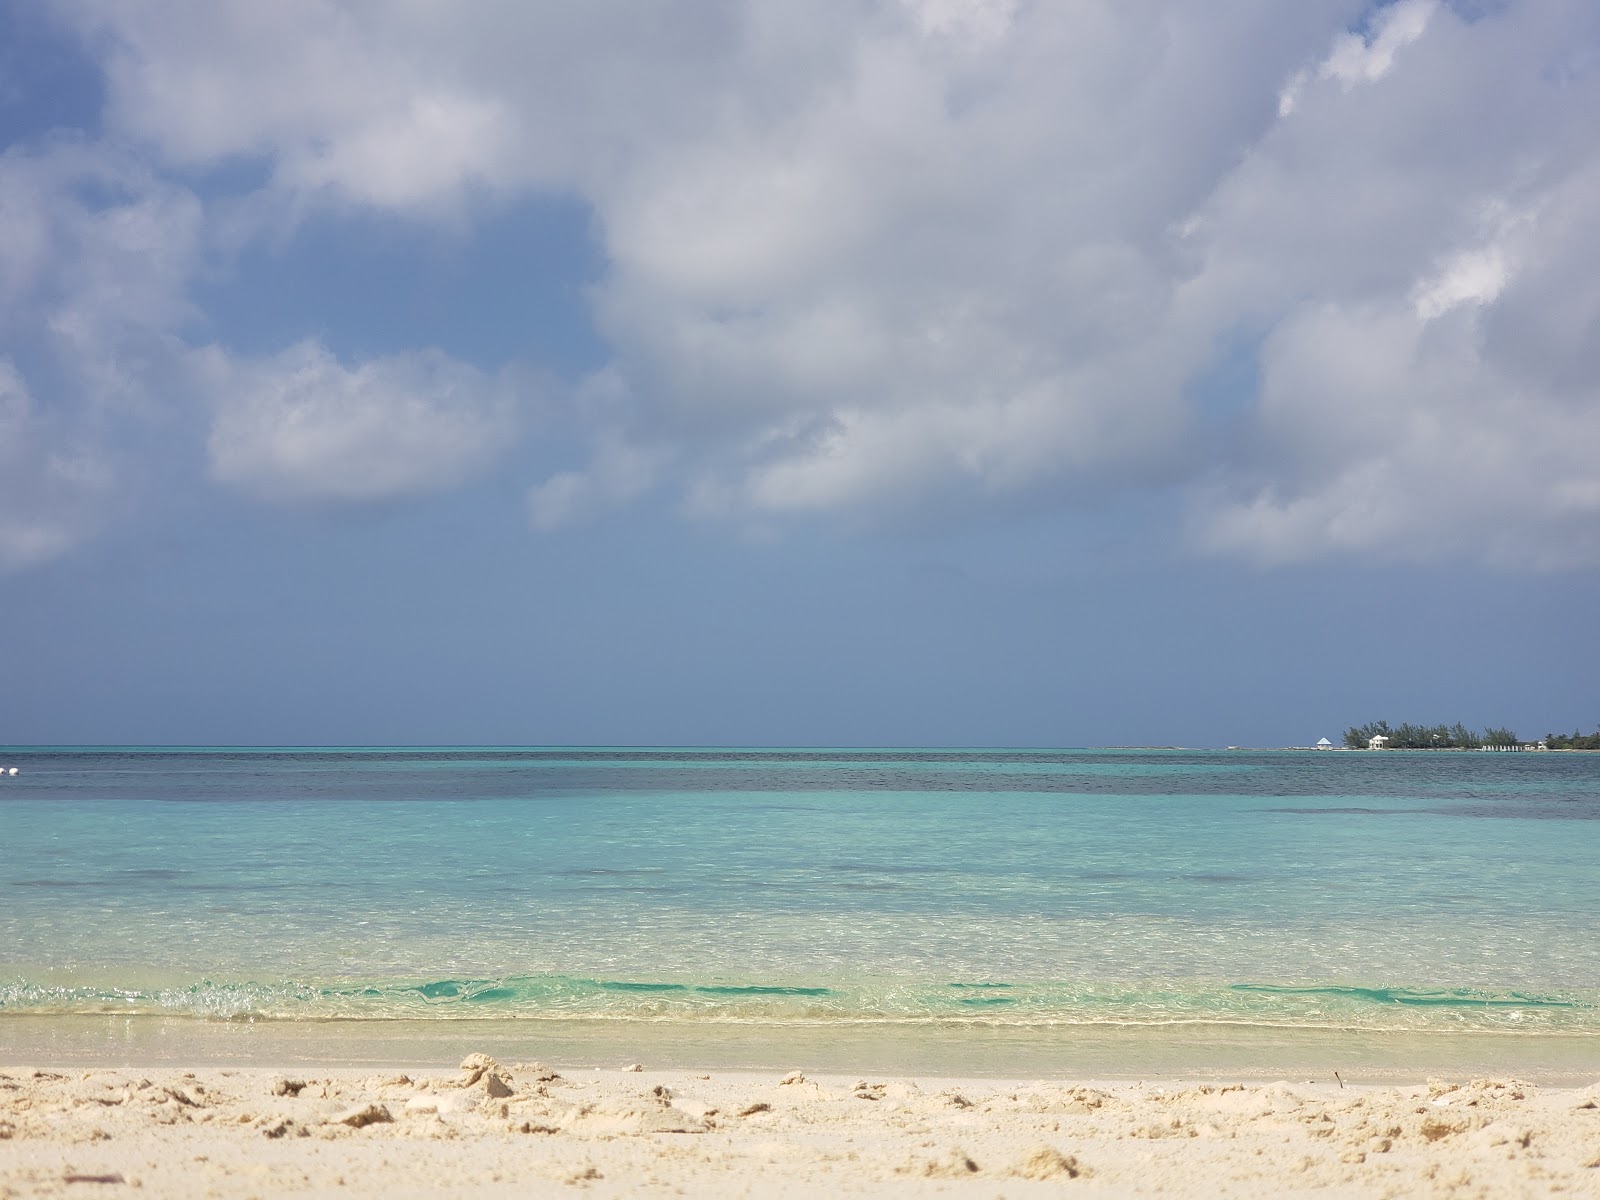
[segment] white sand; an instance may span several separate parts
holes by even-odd
[[[1504,1079],[1391,1088],[1279,1083],[1254,1085],[820,1077],[610,1070],[566,1073],[472,1056],[461,1070],[362,1075],[349,1070],[0,1070],[0,1196],[180,1197],[642,1195],[741,1196],[924,1195],[991,1197],[1134,1195],[1600,1197],[1600,1088],[1540,1088]]]

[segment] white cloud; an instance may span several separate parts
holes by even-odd
[[[363,11],[324,0],[284,0],[275,4],[223,3],[198,6],[178,0],[158,0],[134,13],[121,4],[76,0],[67,4],[85,27],[110,46],[106,64],[112,99],[110,113],[120,131],[155,144],[172,162],[200,166],[238,157],[267,156],[284,188],[330,190],[359,203],[400,209],[447,210],[473,184],[493,182],[507,149],[507,115],[499,103],[482,95],[449,56],[454,34],[443,10],[406,14],[402,5],[380,4]],[[400,39],[386,38],[384,24],[401,25]]]
[[[237,360],[214,348],[196,355],[197,376],[217,407],[208,445],[212,478],[265,500],[291,503],[368,502],[442,490],[455,485],[492,460],[517,432],[513,403],[500,386],[477,371],[436,352],[391,356],[346,367],[316,341],[305,341],[268,359]]]
[[[1310,560],[1332,554],[1397,561],[1480,560],[1507,567],[1570,568],[1600,563],[1600,410],[1592,383],[1558,389],[1530,378],[1492,332],[1497,300],[1503,296],[1528,304],[1543,291],[1539,276],[1582,240],[1555,205],[1545,237],[1525,239],[1523,269],[1513,274],[1506,258],[1465,251],[1413,296],[1309,307],[1280,322],[1262,349],[1262,400],[1256,428],[1261,444],[1255,461],[1203,496],[1195,530],[1202,545],[1269,563]],[[1590,293],[1587,320],[1591,329],[1600,325],[1600,298]],[[1575,340],[1555,353],[1596,355]],[[1590,192],[1586,179],[1571,188],[1573,200]]]
[[[486,174],[481,167],[506,151],[502,114],[492,105],[466,96],[436,94],[409,98],[382,119],[354,129],[335,147],[311,146],[281,166],[280,181],[293,188],[336,188],[357,202],[391,208],[423,207],[453,197],[454,192]]]
[[[1016,0],[901,0],[920,30],[927,35],[976,40],[980,43],[1000,39],[1011,29],[1016,15]]]
[[[1492,302],[1502,291],[1507,281],[1508,265],[1503,255],[1495,249],[1460,252],[1448,262],[1436,277],[1420,283],[1414,293],[1414,306],[1418,316],[1430,320],[1464,304],[1486,304]]]
[[[1390,73],[1401,50],[1422,36],[1439,5],[1439,0],[1401,0],[1372,13],[1372,26],[1367,34],[1345,32],[1336,37],[1329,53],[1315,70],[1298,70],[1279,91],[1277,105],[1279,117],[1290,116],[1299,105],[1302,93],[1315,80],[1337,80],[1345,92],[1359,84],[1375,83]]]
[[[334,199],[426,216],[453,216],[475,188],[501,193],[531,186],[566,187],[638,152],[663,128],[692,126],[703,114],[686,101],[716,83],[723,41],[740,29],[744,6],[723,0],[671,11],[652,4],[551,5],[512,0],[473,0],[450,6],[387,0],[351,4],[336,0],[222,0],[198,6],[186,0],[154,0],[133,8],[116,0],[57,0],[103,53],[110,95],[107,118],[117,133],[141,141],[171,163],[204,167],[241,158],[265,159],[281,194],[319,190]]]
[[[1308,45],[1313,22],[1303,15],[1251,29],[1237,11],[1187,23],[1181,15],[1086,5],[1073,11],[1031,7],[1007,37],[953,60],[906,31],[859,39],[842,72],[803,106],[710,131],[679,154],[645,159],[600,203],[614,268],[598,297],[600,317],[632,368],[689,422],[711,412],[752,456],[743,465],[720,456],[693,485],[697,511],[817,512],[902,502],[952,485],[991,495],[1058,486],[1063,475],[1111,486],[1169,476],[1186,426],[1178,397],[1184,373],[1208,352],[1211,335],[1172,310],[1182,271],[1172,235],[1172,197],[1202,198],[1237,155],[1241,93],[1217,88],[1211,71],[1244,40]],[[1272,76],[1256,68],[1254,86],[1266,89]]]
[[[1439,6],[1438,0],[1401,0],[1379,11],[1371,35],[1347,34],[1339,38],[1319,70],[1321,77],[1338,80],[1346,89],[1360,83],[1371,83],[1381,79],[1392,70],[1399,52],[1422,36]]]
[[[1600,100],[1600,79],[1551,81],[1582,23],[1524,6],[1467,26],[1439,8],[1430,31],[1392,71],[1381,106],[1365,102],[1362,92],[1319,94],[1259,145],[1212,199],[1204,216],[1213,260],[1193,287],[1253,313],[1262,331],[1260,398],[1249,423],[1250,439],[1195,492],[1192,527],[1201,546],[1266,562],[1303,561],[1330,556],[1399,561],[1466,560],[1533,569],[1600,565],[1600,488],[1600,283],[1581,281],[1574,264],[1600,254],[1600,147],[1579,113]]]
[[[625,505],[648,491],[659,478],[665,457],[664,452],[629,445],[612,436],[601,437],[585,469],[558,472],[530,489],[527,498],[529,518],[534,529],[546,532],[594,518],[605,511]]]
[[[203,207],[188,188],[164,180],[123,151],[95,143],[60,138],[39,148],[12,147],[0,155],[0,327],[15,337],[51,340],[54,349],[84,367],[107,365],[123,351],[169,331],[194,314],[184,291],[201,258]]]
[[[163,179],[124,150],[64,135],[31,146],[15,145],[0,154],[0,567],[13,569],[48,561],[90,539],[109,521],[149,463],[141,460],[146,432],[174,419],[181,407],[166,386],[173,353],[170,331],[193,315],[185,294],[187,280],[200,258],[203,208],[188,189]],[[22,376],[24,361],[33,385]]]

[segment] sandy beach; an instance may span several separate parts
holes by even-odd
[[[472,1054],[455,1070],[383,1071],[243,1068],[0,1069],[0,1196],[522,1195],[572,1192],[598,1196],[1055,1195],[1600,1196],[1600,1087],[1541,1087],[1504,1077],[1392,1087],[1289,1080],[1266,1083],[891,1078],[769,1073],[557,1068]]]

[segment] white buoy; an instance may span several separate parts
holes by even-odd
[[[9,775],[14,776],[18,775],[19,769],[15,767],[11,767],[9,770]]]

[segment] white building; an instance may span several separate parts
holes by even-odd
[[[1369,739],[1368,746],[1368,750],[1380,750],[1385,748],[1389,739],[1388,735],[1377,734],[1373,736]]]

